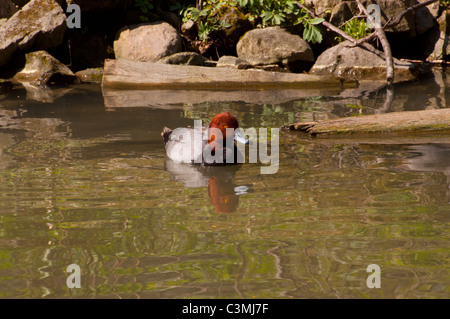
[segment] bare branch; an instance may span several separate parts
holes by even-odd
[[[394,80],[394,70],[393,59],[391,49],[385,33],[380,23],[375,23],[371,23],[374,25],[375,31],[382,45],[385,54],[386,66],[386,74],[388,85],[392,84]],[[370,15],[366,8],[361,4],[360,0],[355,0],[360,10],[366,15],[368,19],[372,19]],[[376,0],[374,1],[378,4]]]

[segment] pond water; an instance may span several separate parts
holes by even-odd
[[[300,91],[128,91],[102,92],[100,85],[82,85],[70,88],[59,98],[56,91],[40,101],[35,101],[36,92],[15,89],[0,98],[0,298],[450,298],[449,255],[450,172],[450,135],[403,138],[345,138],[311,139],[301,133],[281,131],[279,168],[276,174],[260,174],[261,163],[205,169],[175,164],[167,160],[160,133],[164,125],[173,128],[193,125],[193,119],[210,120],[216,112],[229,111],[236,115],[242,127],[277,127],[292,122],[395,111],[450,107],[450,91],[431,81],[397,86],[393,95],[382,88],[375,90],[363,89]],[[68,288],[66,284],[69,264],[80,265],[81,288]],[[367,288],[368,275],[367,266],[377,264],[381,270],[381,288]]]

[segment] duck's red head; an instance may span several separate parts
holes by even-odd
[[[237,129],[239,126],[238,122],[235,116],[234,116],[228,112],[222,112],[224,113],[217,114],[212,120],[208,128],[215,128],[219,129],[222,133],[222,137],[214,135],[214,130],[210,130],[208,138],[208,143],[215,142],[212,144],[218,144],[223,145],[225,140],[227,136],[227,132],[226,129],[229,128]],[[235,133],[230,133],[230,129],[228,134],[233,134]]]

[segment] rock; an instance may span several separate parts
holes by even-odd
[[[7,18],[3,18],[1,19],[0,20],[0,29],[1,27],[2,26],[6,23],[8,19]]]
[[[433,30],[432,35],[428,37],[429,42],[426,46],[430,51],[432,50],[427,59],[429,61],[441,60],[446,59],[450,56],[450,13],[444,11],[438,20],[438,26]]]
[[[217,67],[226,67],[238,69],[247,69],[252,67],[252,65],[246,61],[237,57],[231,56],[221,56],[217,62],[216,68]]]
[[[381,23],[382,25],[388,22],[389,19],[394,19],[401,13],[407,9],[411,6],[410,0],[399,0],[395,1],[389,0],[377,0],[382,12],[381,17]],[[403,33],[407,36],[411,37],[415,36],[415,26],[414,13],[408,13],[397,25],[386,29],[386,32]],[[369,3],[365,3],[366,7]]]
[[[431,4],[425,7],[419,9],[415,11],[415,26],[416,34],[422,34],[434,27],[439,14],[439,1]],[[428,0],[417,0],[418,3],[422,3]]]
[[[14,3],[10,0],[2,0],[0,3],[0,19],[3,18],[9,18],[15,13],[19,10],[18,9]]]
[[[354,48],[347,40],[323,52],[318,58],[316,62],[310,71],[311,74],[320,75],[333,75],[346,80],[361,80],[365,79],[382,80],[386,80],[386,65],[383,53],[377,50],[372,46],[366,43],[362,48],[358,46]],[[416,71],[413,64],[404,62],[394,59],[395,77],[396,82],[414,79]]]
[[[75,75],[81,82],[88,83],[101,83],[103,75],[103,69],[101,68],[91,68],[83,70],[82,70],[75,73]]]
[[[340,0],[305,0],[305,5],[309,7],[313,6],[316,13],[321,13],[326,11],[332,9],[342,1]]]
[[[114,50],[116,59],[120,59],[145,62],[156,62],[162,58],[182,51],[182,46],[183,48],[181,37],[175,28],[165,22],[155,22],[126,27],[119,31],[118,39],[114,43]]]
[[[70,69],[45,51],[37,51],[35,52],[27,53],[25,57],[26,62],[24,68],[14,76],[14,79],[20,82],[30,82],[37,85],[54,84],[68,84],[73,83],[76,79],[76,77]]]
[[[53,0],[32,0],[16,13],[4,24],[0,28],[0,67],[7,63],[15,52],[19,50],[40,50],[55,47],[62,43],[66,26],[66,17],[61,7]]]
[[[188,38],[188,39],[193,40],[197,37],[198,33],[197,27],[195,23],[191,19],[186,22],[182,24],[181,29],[182,34]]]
[[[197,53],[193,52],[181,52],[168,56],[167,56],[157,61],[157,63],[169,64],[184,65],[208,66],[207,60],[205,57]]]
[[[333,10],[331,12],[330,23],[338,27],[342,25],[352,18],[354,15],[354,11],[358,9],[356,3],[352,2],[343,2],[337,1],[336,5],[332,7],[329,8]]]
[[[252,65],[282,64],[290,68],[295,63],[299,63],[304,62],[313,64],[314,59],[312,50],[307,42],[303,40],[300,36],[294,35],[279,27],[269,27],[262,29],[255,29],[246,33],[237,44],[237,53],[238,57],[247,61]]]

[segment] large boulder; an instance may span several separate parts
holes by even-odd
[[[76,77],[70,69],[45,51],[28,52],[25,56],[25,65],[23,69],[17,73],[13,78],[20,82],[29,82],[37,85],[58,84],[68,84],[73,83],[76,79]]]
[[[249,62],[253,66],[262,65],[282,64],[288,67],[294,64],[303,62],[307,64],[313,62],[314,58],[312,50],[308,43],[299,36],[292,34],[280,27],[270,27],[262,29],[255,29],[248,32],[241,38],[237,45],[237,53],[238,57]]]
[[[165,22],[155,22],[126,27],[120,30],[118,38],[114,43],[114,50],[116,59],[121,59],[146,62],[155,62],[166,56],[168,56],[182,51],[183,46],[181,37],[175,28]]]
[[[66,16],[59,4],[53,0],[32,0],[0,27],[0,66],[5,65],[11,58],[14,53],[19,50],[41,50],[55,47],[62,43],[66,26]]]
[[[362,80],[366,79],[377,80],[386,80],[386,62],[383,53],[377,50],[372,46],[366,43],[361,46],[353,46],[350,42],[346,41],[323,52],[318,58],[310,71],[311,74],[320,75],[332,75],[347,80]],[[416,78],[416,71],[414,64],[400,61],[394,58],[394,64],[395,78],[396,82],[410,80]]]

